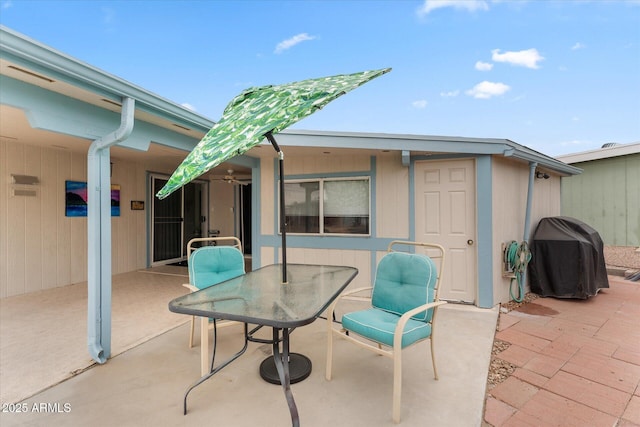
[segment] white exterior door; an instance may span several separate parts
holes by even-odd
[[[475,160],[471,159],[462,160],[420,161],[415,163],[415,210],[416,240],[443,245],[446,252],[445,268],[440,291],[440,299],[469,303],[475,303],[477,286],[476,221]]]

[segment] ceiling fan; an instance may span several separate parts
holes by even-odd
[[[224,181],[230,184],[237,184],[245,186],[249,184],[248,182],[243,182],[237,179],[236,178],[233,174],[234,171],[232,169],[228,169],[227,171],[227,175],[226,175],[222,178],[218,178],[214,180],[217,180]]]

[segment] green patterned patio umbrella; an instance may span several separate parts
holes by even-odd
[[[391,70],[391,68],[307,80],[281,85],[271,85],[246,89],[232,100],[225,109],[221,119],[210,130],[174,172],[167,183],[157,194],[158,198],[163,199],[177,189],[195,179],[212,168],[233,157],[244,153],[259,143],[266,137],[280,153],[272,135],[285,129],[292,124],[315,112],[345,93]]]

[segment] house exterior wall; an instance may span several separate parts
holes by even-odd
[[[87,154],[37,147],[14,142],[0,141],[0,298],[62,286],[87,280],[87,217],[65,217],[65,180],[87,181]],[[131,211],[130,200],[147,200],[147,171],[151,170],[171,174],[166,166],[114,160],[111,183],[120,185],[121,216],[112,218],[112,270],[114,275],[146,267],[147,246],[146,223],[150,207],[148,200],[143,211]],[[38,176],[37,197],[11,196],[11,174]]]
[[[400,155],[396,155],[378,156],[376,160],[376,213],[375,224],[377,237],[395,238],[409,238],[409,214],[408,210],[409,204],[409,168],[402,166]]]
[[[87,280],[87,218],[70,218],[64,216],[64,180],[86,181],[86,154],[30,146],[4,140],[0,144],[0,298],[56,287]],[[403,165],[400,153],[382,153],[374,157],[368,154],[343,156],[333,154],[325,158],[287,156],[285,163],[286,178],[354,176],[369,176],[371,180],[371,236],[288,236],[288,262],[346,264],[356,266],[360,272],[352,286],[368,286],[374,277],[376,265],[385,252],[387,244],[394,239],[411,239],[411,230],[409,169]],[[173,166],[132,162],[114,160],[112,182],[121,186],[121,216],[112,218],[113,248],[113,273],[117,274],[147,267],[147,223],[150,206],[147,193],[147,171],[171,174]],[[509,301],[509,279],[503,278],[501,243],[513,240],[522,241],[526,206],[529,165],[495,155],[491,160],[492,186],[492,246],[493,304]],[[254,182],[254,191],[258,191],[256,216],[258,228],[254,242],[254,267],[276,262],[281,258],[277,219],[278,204],[277,163],[273,158],[261,159]],[[210,228],[221,229],[221,235],[234,235],[233,186],[213,180],[210,186]],[[560,177],[553,175],[547,180],[535,180],[530,230],[534,229],[541,217],[560,215]],[[38,197],[16,197],[10,195],[10,177],[12,173],[39,176]],[[146,200],[145,211],[130,211],[130,200]],[[482,189],[478,189],[478,198],[482,198]]]
[[[62,151],[41,149],[12,142],[0,141],[0,298],[50,288],[83,280],[87,275],[86,249],[84,254],[78,254],[73,248],[86,248],[87,218],[65,218],[64,213],[65,204],[64,195],[65,179],[80,180],[86,177],[86,158]],[[27,197],[11,196],[11,173],[38,176],[40,181],[37,190],[37,197]]]
[[[220,231],[219,236],[223,237],[230,236],[237,236],[238,234],[234,227],[235,219],[235,211],[234,188],[235,186],[223,181],[211,181],[209,187],[210,187],[209,200],[209,229],[216,229]]]
[[[493,253],[493,286],[494,304],[505,303],[511,300],[509,287],[511,279],[502,276],[502,244],[514,240],[520,243],[523,239],[527,199],[529,174],[530,172],[528,164],[494,156],[492,162],[493,197],[492,203]],[[528,240],[532,234],[541,218],[560,215],[560,176],[550,174],[550,179],[534,179],[534,185],[529,229],[526,234]],[[514,282],[513,291],[517,296],[517,286]],[[525,288],[528,292],[528,283]]]
[[[305,157],[285,156],[285,179],[292,179],[349,176],[369,176],[371,180],[371,236],[313,236],[287,235],[287,262],[300,263],[353,265],[359,269],[359,273],[350,286],[370,286],[377,262],[383,254],[389,241],[396,239],[409,239],[409,175],[407,167],[402,166],[401,155],[397,154],[383,154],[373,157],[365,154],[343,156],[332,154],[325,157],[303,156]],[[280,261],[281,255],[278,228],[278,190],[277,183],[278,167],[272,158],[261,159],[260,172],[260,256],[259,265],[265,265]]]
[[[563,178],[561,191],[562,197],[562,214],[581,220],[597,230],[606,245],[627,246],[640,246],[640,153],[616,157],[607,158],[571,164],[584,170],[582,174]]]
[[[277,234],[277,227],[275,221],[277,221],[276,210],[278,201],[277,197],[278,195],[276,187],[277,183],[275,176],[277,173],[277,168],[272,159],[262,159],[260,163],[260,184],[259,195],[260,204],[259,209],[261,213],[260,218],[260,222],[259,233],[265,235],[273,235]],[[260,265],[266,265],[272,263],[273,259],[267,262]],[[286,167],[290,163],[287,158]],[[262,248],[263,253],[266,248]],[[262,213],[271,213],[266,215]]]

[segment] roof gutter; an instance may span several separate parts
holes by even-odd
[[[123,100],[121,114],[121,122],[118,129],[92,142],[88,151],[87,160],[88,167],[87,178],[88,219],[88,350],[91,356],[97,363],[104,364],[111,354],[111,293],[112,289],[111,228],[111,186],[110,147],[128,138],[134,127],[135,100],[126,96]]]
[[[528,191],[527,194],[526,207],[524,227],[523,234],[523,241],[529,242],[529,232],[533,199],[534,183],[536,168],[539,165],[535,162],[530,162],[529,165]],[[524,274],[523,276],[523,283],[524,281]]]
[[[541,154],[532,151],[526,151],[513,146],[508,146],[502,154],[506,157],[512,157],[531,163],[536,163],[540,166],[558,173],[562,175],[576,175],[581,173],[582,169],[575,167]]]

